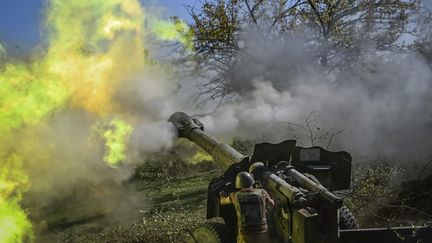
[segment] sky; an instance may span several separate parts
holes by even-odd
[[[9,54],[25,54],[40,41],[40,27],[43,16],[43,9],[44,3],[48,0],[2,0],[0,11],[0,42],[6,49]],[[185,6],[194,4],[197,0],[140,0],[144,5],[151,4],[159,4],[165,7],[165,16],[178,16],[187,21],[190,19]]]
[[[9,54],[27,54],[35,45],[39,43],[40,37],[40,27],[43,14],[43,5],[47,0],[2,0],[0,11],[0,42],[6,49]],[[153,4],[159,4],[165,7],[165,17],[176,15],[188,22],[190,19],[185,6],[197,4],[198,0],[140,0],[144,5]],[[423,3],[427,9],[432,9],[432,0],[424,0]]]

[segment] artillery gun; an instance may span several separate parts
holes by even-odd
[[[219,201],[220,192],[235,192],[235,176],[242,171],[250,171],[259,183],[259,186],[265,189],[275,201],[275,206],[267,212],[267,221],[269,225],[270,234],[274,242],[293,243],[373,243],[432,242],[432,226],[360,229],[353,215],[343,204],[343,200],[332,193],[333,191],[349,189],[351,181],[351,155],[346,152],[332,152],[317,146],[308,148],[296,146],[296,140],[287,140],[278,144],[264,143],[256,144],[252,156],[245,156],[228,145],[218,141],[204,132],[203,124],[198,120],[193,118],[182,112],[176,112],[168,119],[177,129],[178,137],[188,139],[198,145],[213,157],[215,162],[224,167],[225,172],[211,181],[208,186],[207,207],[206,217],[209,221],[194,230],[188,242],[193,243],[226,243],[235,241],[237,225],[236,213],[233,205],[221,205]],[[224,223],[216,222],[212,218],[222,218]]]

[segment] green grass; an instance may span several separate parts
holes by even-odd
[[[81,224],[74,225],[68,228],[54,231],[39,237],[39,242],[169,242],[183,242],[189,236],[189,232],[204,221],[206,208],[207,187],[211,180],[222,173],[219,169],[205,172],[193,172],[177,171],[181,177],[160,176],[156,178],[138,177],[131,181],[125,186],[132,186],[137,201],[136,205],[128,207],[128,211],[114,210],[112,215],[125,214],[120,217],[110,215]],[[404,210],[404,205],[388,204],[392,202],[401,203],[409,202],[398,199],[407,197],[399,195],[402,179],[407,177],[412,169],[412,165],[404,167],[386,163],[359,163],[354,165],[354,172],[351,190],[345,192],[345,203],[359,220],[362,227],[385,227],[391,224],[389,220],[383,222],[383,218],[390,218],[396,223],[400,223],[402,219],[392,217],[396,212],[388,212],[382,209],[389,206],[396,211]],[[430,213],[429,203],[417,204],[413,203],[408,206]],[[414,195],[424,194],[424,190],[431,192],[427,188],[419,191],[414,190]],[[409,221],[415,222],[420,218],[410,214]],[[430,192],[424,202],[430,202]]]
[[[114,221],[107,219],[100,219],[79,225],[49,233],[39,237],[39,242],[184,242],[191,230],[204,221],[206,204],[207,190],[208,184],[211,179],[219,175],[222,171],[212,171],[208,172],[201,172],[192,174],[183,178],[167,180],[154,180],[150,181],[136,180],[132,181],[137,198],[139,207],[131,209],[132,215],[122,220]]]
[[[195,209],[204,207],[206,202],[208,184],[212,178],[217,176],[222,172],[218,171],[213,171],[209,172],[203,172],[195,174],[185,178],[175,179],[162,183],[159,181],[149,183],[145,181],[138,182],[136,188],[137,192],[143,194],[147,195],[148,202],[151,209],[178,208],[182,208],[187,209],[191,208]]]

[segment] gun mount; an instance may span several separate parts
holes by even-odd
[[[253,154],[249,157],[242,154],[226,144],[219,142],[204,131],[204,124],[182,112],[176,112],[168,119],[176,127],[179,137],[188,139],[195,143],[211,155],[217,163],[226,169],[224,173],[211,181],[208,188],[207,205],[207,219],[219,217],[223,219],[224,224],[209,221],[195,230],[188,242],[217,242],[221,243],[234,242],[237,227],[236,222],[236,213],[233,205],[221,205],[219,201],[220,192],[235,192],[235,176],[242,171],[250,171],[258,182],[259,186],[265,189],[276,202],[275,207],[267,211],[267,218],[270,233],[274,242],[305,243],[370,243],[387,242],[391,243],[414,242],[432,242],[432,230],[431,226],[390,228],[359,229],[354,217],[343,204],[343,200],[331,192],[338,190],[349,189],[351,181],[351,155],[346,152],[332,152],[319,147],[304,148],[296,146],[296,140],[287,140],[278,144],[263,143],[255,145]]]

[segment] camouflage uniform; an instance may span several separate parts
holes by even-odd
[[[238,226],[237,243],[248,243],[252,242],[257,243],[263,243],[272,242],[267,229],[266,213],[266,205],[273,205],[273,201],[264,189],[248,188],[244,188],[239,191],[229,194],[230,200],[234,205],[237,213],[237,224]]]

